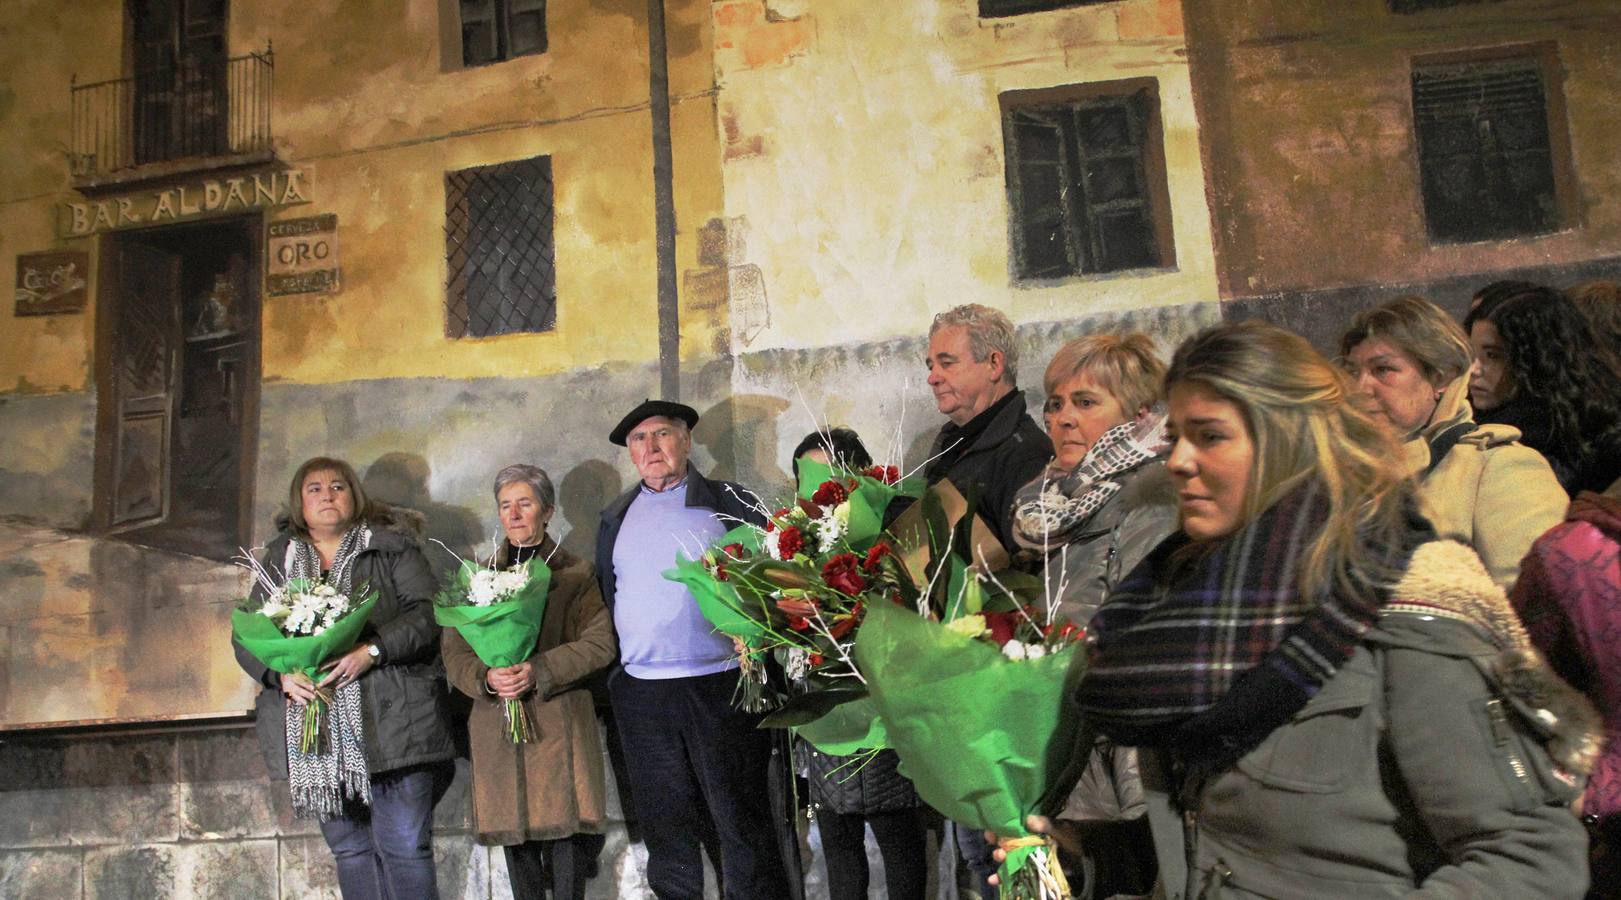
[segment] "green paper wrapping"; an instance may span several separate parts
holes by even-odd
[[[924,801],[950,819],[1007,837],[1026,836],[1025,818],[1036,811],[1051,779],[1064,769],[1074,749],[1077,721],[1064,698],[1084,667],[1078,644],[1036,660],[1010,661],[994,645],[961,635],[899,607],[876,605],[869,609],[853,654],[868,683],[871,700],[885,728],[889,744],[900,756],[900,771],[912,781]],[[1018,848],[1010,851],[1001,871],[1006,886],[1037,848]]]
[[[378,599],[376,593],[372,593],[342,616],[327,630],[318,635],[288,636],[271,619],[256,612],[234,610],[231,617],[233,635],[241,646],[268,668],[281,674],[301,673],[317,681],[321,664],[337,653],[346,651],[354,645]]]
[[[838,706],[814,721],[791,729],[794,734],[810,743],[822,752],[832,756],[848,756],[863,751],[885,749],[889,747],[884,724],[870,698],[862,698]]]
[[[448,597],[465,598],[471,578],[481,567],[472,561],[464,561],[451,580],[451,585],[436,598],[435,619],[442,626],[455,628],[483,663],[493,668],[511,666],[524,662],[535,650],[546,607],[552,570],[536,557],[527,563],[528,582],[513,598],[486,606],[468,604],[444,605]]]
[[[865,475],[835,469],[822,463],[802,458],[798,460],[799,479],[797,496],[808,502],[821,484],[832,479],[854,479],[858,486],[849,496],[850,511],[845,539],[857,550],[864,550],[877,540],[883,530],[884,513],[890,503],[898,496],[921,497],[925,485],[918,479],[904,479],[900,484],[892,485]]]
[[[718,632],[740,639],[752,647],[763,646],[767,632],[763,622],[767,620],[763,610],[757,620],[744,613],[748,608],[733,581],[718,581],[701,560],[692,560],[678,553],[675,567],[662,573],[664,578],[683,584],[694,597],[702,614]],[[760,530],[745,523],[732,529],[711,543],[711,548],[720,548],[732,543],[740,543],[753,552],[759,550]]]

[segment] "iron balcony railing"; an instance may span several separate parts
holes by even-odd
[[[108,81],[72,86],[71,147],[73,176],[92,179],[145,165],[191,159],[264,153],[272,149],[271,118],[274,56],[268,44],[264,51],[227,59],[186,58],[174,65]]]

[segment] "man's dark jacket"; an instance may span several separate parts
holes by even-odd
[[[1048,436],[1027,412],[1023,392],[1016,390],[983,414],[991,418],[953,461],[943,457],[925,472],[930,485],[947,478],[966,497],[971,484],[978,487],[978,512],[1004,547],[1011,553],[1017,550],[1011,531],[1011,513],[1017,491],[1041,474],[1052,454],[1052,445]],[[937,437],[929,454],[932,459],[946,450],[960,429],[948,423]],[[972,431],[976,422],[962,427]]]
[[[724,528],[729,529],[742,521],[762,526],[766,520],[760,510],[748,504],[759,502],[753,493],[735,483],[708,479],[689,464],[686,478],[687,482],[685,504],[689,508],[706,508],[716,512]],[[611,613],[614,607],[616,579],[613,562],[615,544],[629,507],[643,489],[643,485],[639,480],[631,489],[617,498],[603,510],[598,530],[595,554],[596,569],[603,599]]]

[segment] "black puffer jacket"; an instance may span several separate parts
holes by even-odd
[[[911,782],[898,772],[899,757],[893,750],[882,750],[865,763],[857,756],[833,756],[823,753],[806,743],[800,744],[807,773],[813,810],[826,810],[833,813],[869,815],[896,812],[921,806],[921,802]]]
[[[439,587],[417,542],[423,517],[413,511],[383,506],[373,517],[371,542],[354,563],[353,585],[368,585],[380,595],[359,640],[379,646],[382,661],[361,677],[368,770],[375,774],[415,765],[452,759],[455,755],[446,705],[447,691],[438,659],[440,628],[435,624],[430,600]],[[280,678],[233,640],[236,657],[243,669],[264,687],[255,702],[256,726],[266,763],[273,778],[286,778],[285,699],[280,690]],[[291,534],[284,530],[267,547],[260,563],[276,578],[281,578]],[[255,587],[254,597],[262,599],[263,588]]]

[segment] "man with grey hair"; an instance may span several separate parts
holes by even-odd
[[[947,479],[964,495],[977,490],[977,512],[1009,554],[1015,550],[1010,514],[1017,490],[1041,474],[1051,454],[1051,441],[1028,413],[1023,393],[1016,388],[1017,349],[1015,329],[1004,313],[979,304],[965,304],[936,315],[930,328],[927,358],[928,380],[940,412],[948,418],[932,447],[925,475],[930,486]],[[992,849],[979,830],[953,822],[957,846],[983,899],[994,900],[999,891],[986,880],[997,870]]]
[[[732,640],[714,631],[685,587],[662,576],[680,553],[694,554],[740,521],[763,524],[756,497],[739,485],[707,478],[688,462],[698,411],[682,403],[649,399],[629,411],[608,438],[627,449],[640,481],[603,510],[597,538],[597,577],[614,622],[621,658],[609,677],[609,692],[648,855],[647,882],[659,900],[701,900],[704,894],[701,843],[718,843],[725,900],[786,900],[793,895],[767,789],[774,736],[758,727],[762,716],[734,708],[732,700],[738,684],[738,659]]]
[[[1010,553],[1016,550],[1009,521],[1016,491],[1040,475],[1051,454],[1051,441],[1028,413],[1023,392],[1016,388],[1018,353],[1013,325],[1004,313],[979,304],[965,304],[936,315],[930,328],[927,358],[928,381],[940,412],[948,417],[931,450],[932,461],[924,471],[930,485],[948,479],[965,496],[972,487],[979,492],[978,512],[995,536]]]

